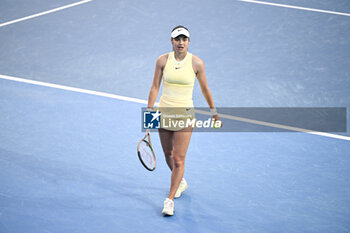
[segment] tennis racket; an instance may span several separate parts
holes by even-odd
[[[150,133],[147,132],[143,139],[140,140],[137,146],[137,153],[140,160],[142,164],[147,170],[151,171],[155,170],[156,166],[156,159],[154,151],[152,146],[150,137]],[[148,138],[148,142],[147,140]]]

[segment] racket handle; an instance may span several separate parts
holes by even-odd
[[[147,129],[146,132],[146,134],[148,138],[148,142],[151,144],[152,144],[150,136],[150,129]]]

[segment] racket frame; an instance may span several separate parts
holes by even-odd
[[[138,157],[140,161],[145,168],[150,171],[154,171],[156,167],[156,159],[152,144],[151,142],[150,133],[146,133],[146,134],[143,139],[140,140],[137,146],[137,151]],[[144,162],[141,157],[140,148],[140,146],[142,142],[146,143],[149,147],[152,153],[153,158],[154,162],[154,167],[152,169],[147,166]],[[145,139],[148,138],[148,141]]]

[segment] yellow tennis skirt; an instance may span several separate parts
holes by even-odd
[[[192,100],[173,100],[165,96],[161,96],[159,106],[159,110],[161,113],[161,128],[167,130],[174,131],[178,131],[190,127],[194,128],[196,119],[195,118],[195,114]]]

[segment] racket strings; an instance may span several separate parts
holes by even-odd
[[[140,154],[141,158],[145,165],[149,168],[153,168],[154,166],[154,159],[153,154],[151,149],[148,145],[147,143],[143,142],[140,146]]]

